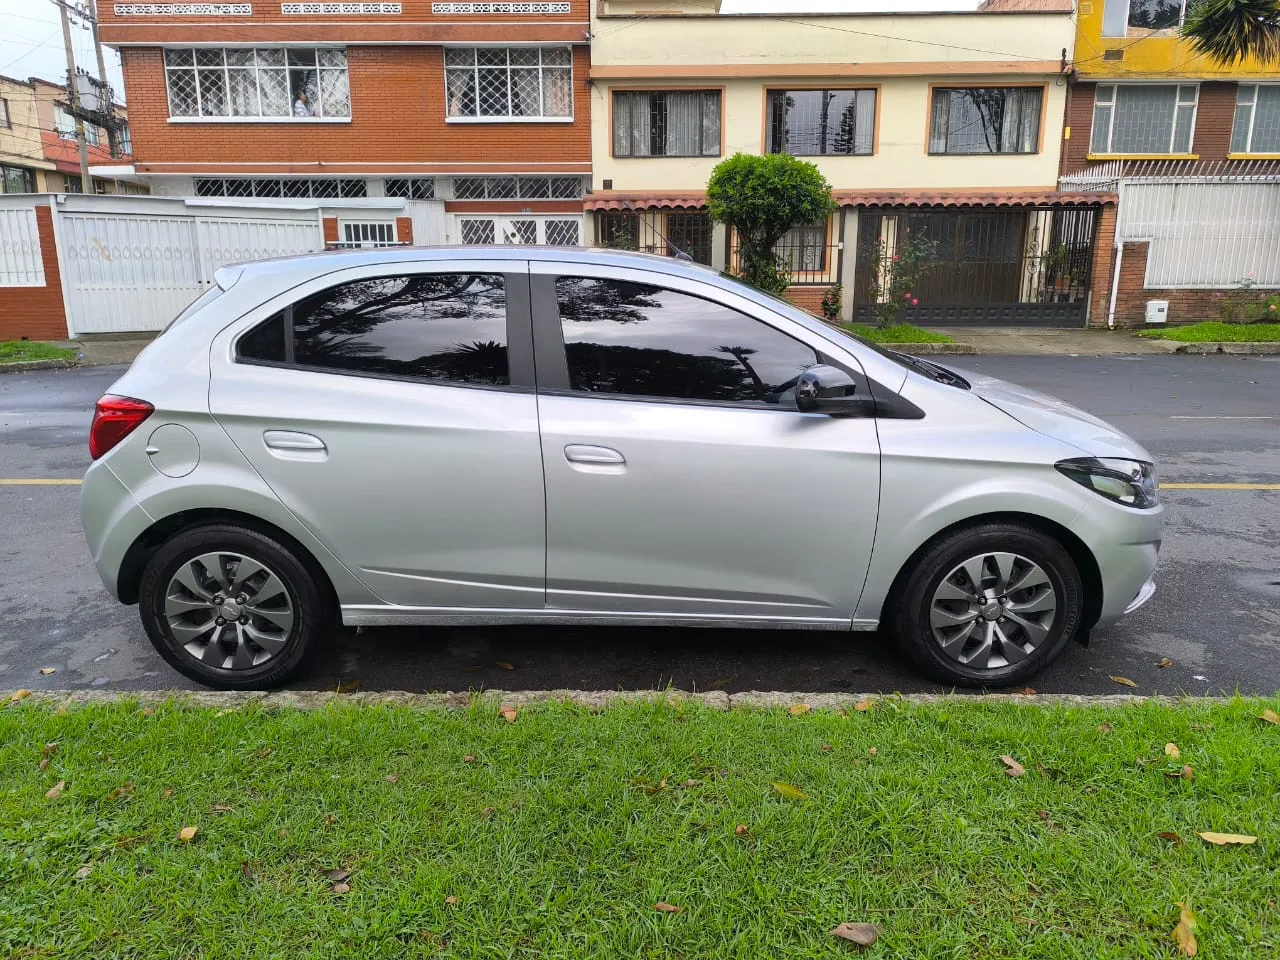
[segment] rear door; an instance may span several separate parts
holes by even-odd
[[[880,456],[875,420],[800,413],[795,406],[793,381],[807,367],[832,360],[781,319],[747,300],[688,279],[615,267],[534,261],[531,267],[547,504],[547,607],[650,618],[790,623],[848,628],[864,582],[874,538],[880,490]],[[846,369],[866,391],[861,368],[846,356]]]
[[[527,263],[506,260],[438,262],[365,267],[316,280],[265,306],[215,338],[211,358],[210,410],[287,507],[382,599],[393,604],[442,610],[488,608],[538,611],[544,607],[545,516],[529,315]]]

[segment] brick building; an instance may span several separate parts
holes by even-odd
[[[102,40],[120,51],[130,106],[136,173],[157,194],[292,200],[394,197],[444,203],[439,236],[404,236],[406,220],[395,228],[394,242],[581,242],[582,199],[590,174],[589,1],[476,3],[412,1],[343,3],[116,3],[99,0]],[[363,225],[335,221],[330,229],[342,243],[365,239]]]

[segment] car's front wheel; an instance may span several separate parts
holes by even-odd
[[[1060,542],[1034,527],[995,521],[959,530],[931,545],[908,573],[890,622],[901,646],[922,671],[940,682],[965,686],[1006,686],[1024,682],[1053,662],[1079,627],[1083,611],[1083,586],[1077,566]]]
[[[227,689],[257,689],[279,685],[297,674],[318,644],[328,615],[324,597],[304,564],[287,546],[255,530],[228,524],[185,530],[163,544],[150,559],[140,583],[139,605],[143,624],[152,643],[167,662],[184,675],[208,686]]]

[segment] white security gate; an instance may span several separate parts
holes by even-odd
[[[542,244],[575,246],[581,244],[581,216],[456,216],[457,231],[456,242],[478,245],[523,245]]]
[[[194,220],[184,217],[69,214],[59,215],[68,327],[72,337],[79,334],[159,330],[201,292]]]
[[[322,232],[318,220],[256,219],[161,215],[91,214],[67,212],[59,215],[60,237],[63,253],[68,325],[71,335],[159,330],[212,283],[215,271],[226,264],[323,250]]]

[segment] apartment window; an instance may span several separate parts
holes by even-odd
[[[1239,84],[1231,141],[1231,153],[1280,153],[1280,84]]]
[[[118,136],[118,147],[121,154],[126,156],[132,154],[131,130],[127,124],[123,124],[119,129]]]
[[[445,48],[445,71],[447,115],[450,119],[551,119],[571,118],[573,107],[572,76],[572,53],[569,47],[524,47],[520,48]]]
[[[1095,92],[1091,145],[1091,152],[1097,154],[1187,154],[1191,152],[1198,88],[1195,84],[1099,84]]]
[[[56,109],[55,120],[55,129],[59,137],[63,139],[76,140],[76,121],[74,117],[60,106]],[[98,146],[100,142],[99,128],[91,124],[83,123],[86,143],[92,146]]]
[[[9,111],[7,99],[0,98],[0,125],[7,129],[12,127]]]
[[[454,199],[462,200],[551,199],[579,199],[583,193],[580,178],[571,177],[459,177],[453,179]]]
[[[34,172],[25,168],[9,166],[0,166],[0,193],[12,194],[21,193],[35,193],[35,181]]]
[[[613,133],[614,155],[618,157],[686,157],[717,156],[721,155],[721,93],[713,91],[621,91],[613,93]]]
[[[1140,35],[1147,31],[1177,28],[1185,18],[1188,0],[1105,0],[1102,36],[1107,37],[1124,37],[1128,35]]]
[[[293,119],[344,118],[352,116],[346,56],[343,50],[328,48],[235,48],[165,49],[165,69],[171,117],[212,117]]]
[[[857,90],[772,90],[768,92],[768,153],[788,153],[795,156],[846,155],[870,155],[873,150],[876,97],[875,89]]]
[[[974,88],[934,88],[933,93],[929,148],[931,154],[959,155],[1026,154],[1038,152],[1043,89],[1039,87],[978,87]]]
[[[313,178],[259,178],[234,177],[230,178],[196,178],[194,182],[195,195],[200,196],[310,198],[362,198],[367,196],[367,182],[361,179]]]
[[[431,178],[393,178],[384,181],[384,192],[386,196],[417,200],[430,200],[435,198],[435,181]]]
[[[369,248],[395,246],[397,241],[394,222],[344,222],[342,226],[343,236],[342,246],[352,248]]]

